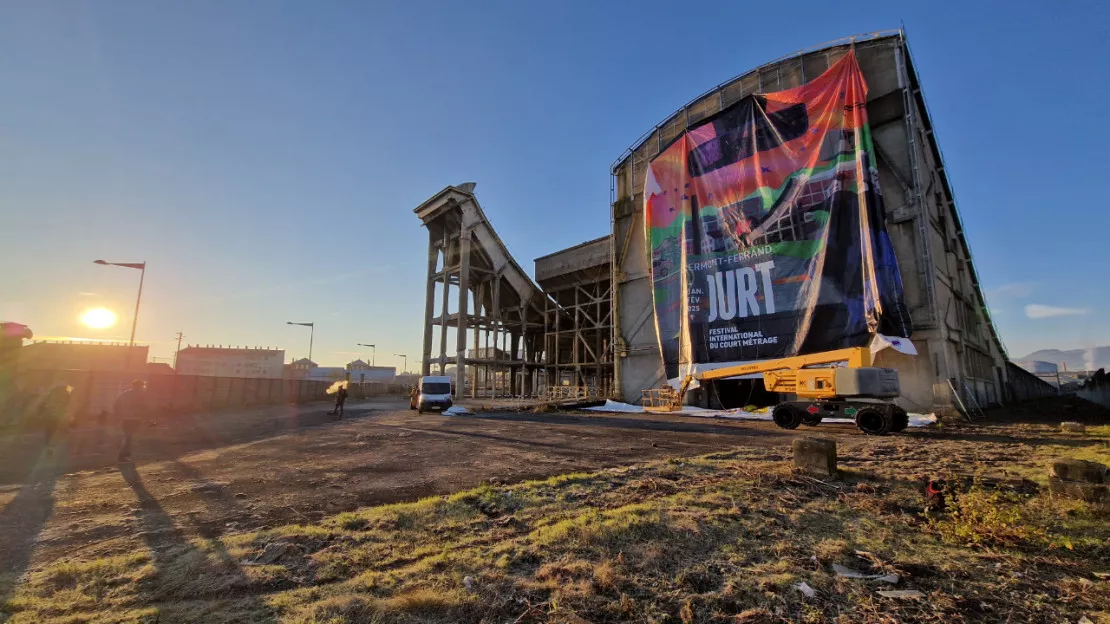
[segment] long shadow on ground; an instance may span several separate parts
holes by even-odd
[[[39,460],[30,465],[34,467],[26,478],[27,482],[15,497],[0,512],[0,620],[5,619],[6,603],[14,594],[19,578],[27,569],[37,539],[53,512],[57,469],[52,458],[40,449]]]
[[[119,466],[121,475],[134,492],[139,503],[139,516],[143,527],[142,536],[152,554],[156,573],[151,582],[141,583],[146,603],[159,607],[160,619],[166,615],[166,621],[187,621],[200,614],[187,617],[163,607],[172,607],[172,602],[201,599],[220,600],[227,602],[220,609],[226,611],[227,621],[234,621],[236,614],[250,615],[252,622],[277,622],[275,617],[258,597],[252,594],[251,582],[237,562],[228,555],[218,539],[212,542],[220,563],[212,564],[207,555],[192,544],[157,500],[146,488],[133,464],[127,463]]]
[[[199,451],[230,445],[256,442],[311,428],[326,426],[336,422],[336,418],[327,414],[330,404],[287,406],[284,413],[248,414],[244,416],[235,412],[217,412],[163,416],[155,428],[144,427],[135,436],[134,458],[140,463],[175,458]],[[56,463],[56,474],[114,466],[120,437],[115,427],[74,427],[68,433],[70,451],[64,460]],[[0,485],[23,483],[26,477],[25,466],[33,465],[36,455],[22,442],[22,436],[0,436]],[[395,405],[383,404],[379,406],[365,406],[348,409],[343,420],[355,420],[383,410],[395,409]]]

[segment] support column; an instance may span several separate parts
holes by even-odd
[[[582,304],[578,302],[578,293],[579,289],[576,283],[574,289],[574,348],[570,349],[574,360],[574,385],[586,385],[585,381],[582,377],[582,347],[580,343],[582,342],[582,323],[577,319],[581,316]]]
[[[456,346],[456,388],[460,394],[465,387],[466,351],[466,339],[468,308],[470,249],[471,243],[471,232],[463,231],[460,236],[459,247],[460,266],[459,271],[459,295],[458,318]]]
[[[561,315],[560,310],[561,304],[558,298],[558,292],[555,292],[555,304],[554,308],[555,322],[554,357],[554,364],[553,368],[555,377],[554,382],[550,385],[557,386],[562,386],[562,379],[560,365],[560,345],[561,341],[560,326]]]
[[[448,323],[447,319],[448,315],[449,289],[450,282],[449,281],[450,246],[447,229],[445,225],[442,244],[443,262],[443,272],[442,281],[443,295],[441,313],[440,355],[439,360],[439,371],[441,375],[445,375],[447,349],[446,344],[448,328]]]
[[[422,376],[429,376],[431,372],[431,362],[434,327],[432,323],[434,312],[434,303],[436,286],[435,273],[439,252],[431,236],[429,236],[427,285],[424,335],[422,357],[421,371]]]
[[[494,374],[492,392],[495,397],[501,397],[504,393],[504,366],[499,362],[500,358],[498,352],[504,350],[500,348],[502,328],[502,317],[500,303],[501,274],[497,273],[493,277],[491,297],[492,303],[492,312],[491,317],[494,328],[494,349],[490,355],[495,362],[493,366]]]
[[[479,366],[476,364],[471,366],[471,398],[477,398],[477,390],[479,383]],[[476,327],[472,330],[473,336],[473,348],[472,352],[476,358],[479,356],[480,328]],[[480,309],[480,303],[476,300],[476,308]]]
[[[595,386],[600,396],[604,396],[603,366],[604,358],[604,351],[602,347],[601,324],[603,318],[602,313],[602,303],[603,295],[600,282],[595,282],[592,287],[592,291],[596,304],[594,314],[594,326],[593,330],[594,338],[594,353],[596,366],[595,375]]]
[[[491,356],[491,330],[487,321],[484,332],[484,358],[485,362],[483,365],[483,389],[489,389],[490,396],[493,394],[491,380],[489,360]]]
[[[519,391],[522,384],[522,376],[518,380],[518,370],[523,373],[523,366],[519,369],[514,366],[510,365],[510,395],[514,397],[521,393]],[[512,332],[509,337],[511,342],[510,351],[510,361],[516,361],[520,335]]]

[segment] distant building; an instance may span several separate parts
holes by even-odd
[[[144,368],[144,372],[149,375],[173,375],[175,372],[173,368],[170,364],[163,362],[148,362]]]
[[[285,364],[283,368],[283,378],[301,379],[309,377],[309,372],[313,369],[318,368],[318,364],[307,358],[300,358],[288,364]]]
[[[33,333],[27,326],[12,322],[0,322],[0,384],[18,368],[19,356],[22,349],[23,341],[33,339]],[[0,391],[4,391],[4,387],[0,385]]]
[[[177,357],[177,372],[182,375],[270,379],[278,379],[283,377],[284,350],[274,349],[213,346],[197,346],[191,345],[180,350]]]
[[[26,345],[20,350],[18,368],[23,371],[40,370],[137,371],[143,369],[148,358],[148,346],[129,346],[121,343],[65,342],[40,341]]]
[[[1036,375],[1054,375],[1059,372],[1059,368],[1057,364],[1051,362],[1036,360],[1019,360],[1014,362],[1016,365],[1025,370]]]
[[[381,367],[373,366],[360,359],[351,362],[346,365],[346,371],[349,375],[349,380],[353,383],[368,383],[372,382],[387,383],[392,382],[396,376],[396,367]]]
[[[338,381],[347,379],[347,370],[343,367],[323,367],[317,366],[308,370],[307,374],[302,376],[302,378],[313,380]]]

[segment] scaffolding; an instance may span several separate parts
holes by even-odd
[[[455,396],[486,397],[527,397],[535,394],[543,366],[541,349],[544,329],[543,294],[510,256],[493,230],[477,202],[472,183],[446,188],[414,210],[429,231],[428,264],[422,374],[454,375]],[[438,357],[432,354],[438,328]]]
[[[446,188],[414,210],[429,232],[428,263],[422,374],[453,375],[456,397],[531,398],[562,396],[565,388],[574,388],[575,395],[603,398],[610,395],[613,385],[610,237],[593,240],[536,260],[536,273],[543,290],[513,260],[484,215],[474,195],[472,183]]]
[[[578,275],[578,280],[559,286],[544,286],[546,296],[544,348],[545,382],[548,387],[563,386],[594,388],[599,396],[609,396],[612,389],[613,370],[612,351],[612,304],[609,268],[607,264]]]

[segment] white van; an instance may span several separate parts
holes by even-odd
[[[427,376],[421,378],[419,384],[419,394],[417,400],[417,410],[421,413],[427,410],[438,409],[442,411],[452,407],[452,397],[451,378],[447,376]]]

